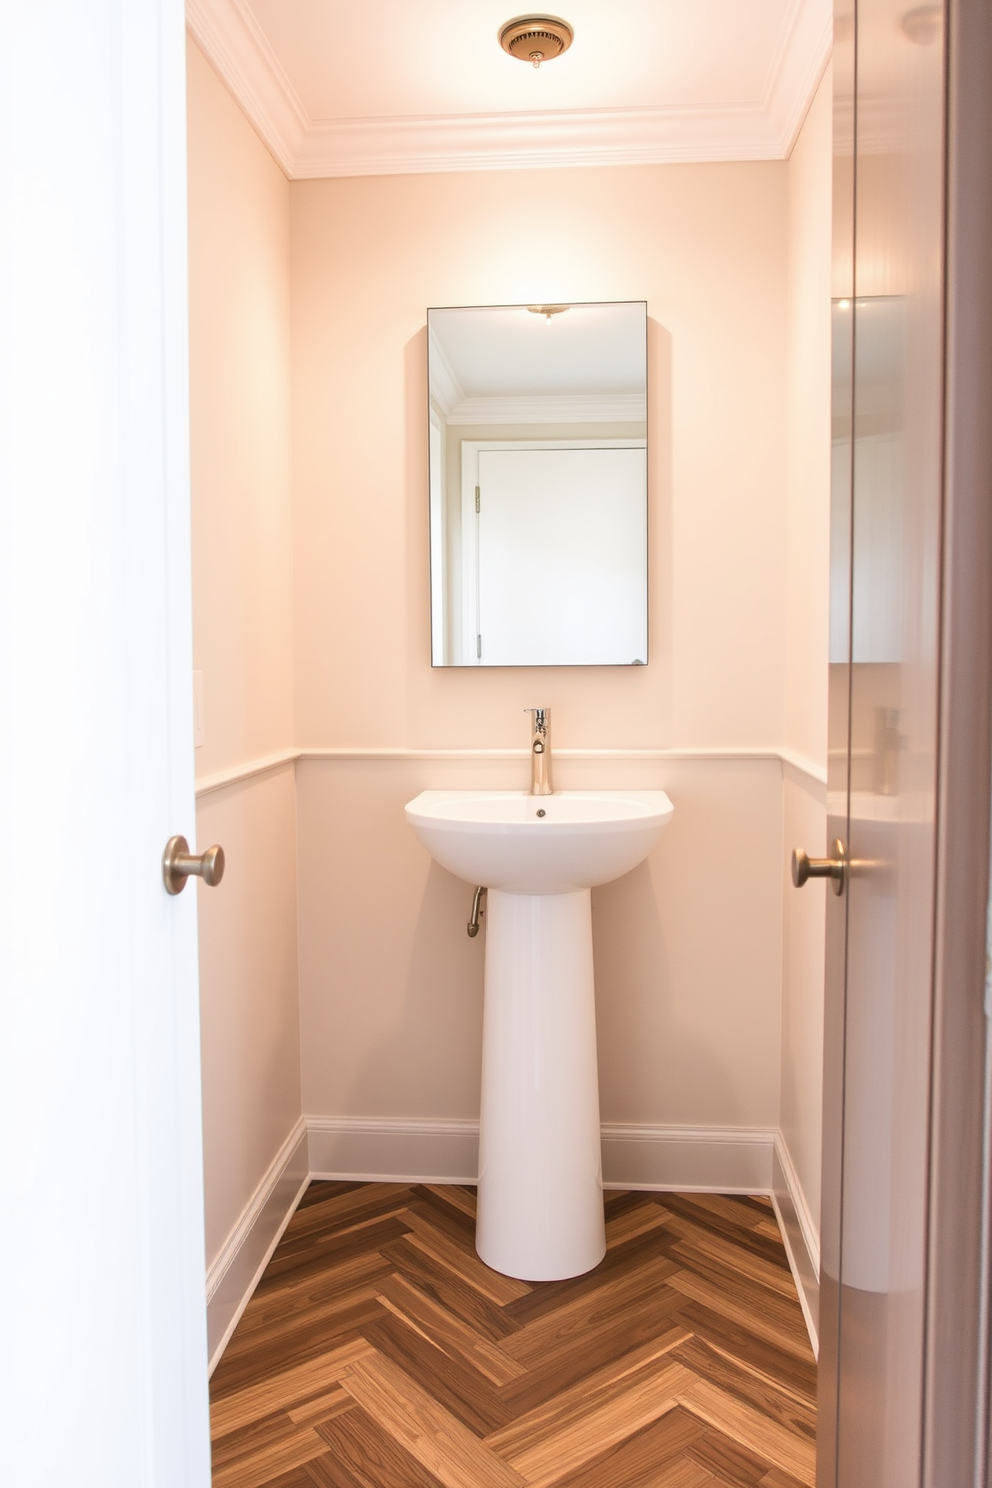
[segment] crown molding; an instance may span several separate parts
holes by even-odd
[[[764,109],[727,107],[701,110],[638,109],[348,120],[312,124],[306,134],[292,174],[298,178],[525,169],[783,158],[784,149]]]
[[[245,0],[186,0],[187,27],[290,179],[613,165],[779,160],[789,155],[830,54],[832,17],[830,0],[792,0],[762,103],[695,109],[625,109],[561,112],[401,117],[311,121]]]
[[[214,67],[286,174],[292,179],[310,124],[307,114],[245,0],[186,0],[186,28]]]
[[[795,0],[782,33],[781,44],[770,69],[770,82],[766,98],[766,110],[777,136],[782,142],[781,159],[790,155],[831,55],[833,36],[833,7],[829,0]]]
[[[647,417],[646,400],[643,394],[609,394],[594,394],[473,397],[465,398],[448,411],[448,424],[462,426],[568,424],[645,422]]]

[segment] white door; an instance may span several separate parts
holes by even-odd
[[[182,0],[17,0],[4,6],[0,61],[0,674],[4,849],[0,859],[0,1188],[4,1203],[0,1353],[0,1483],[15,1488],[173,1488],[209,1484],[195,894],[166,895],[159,861],[170,834],[194,837],[187,447],[184,21]]]
[[[478,660],[484,665],[645,664],[647,659],[646,451],[642,448],[578,448],[482,449],[478,456]]]
[[[990,620],[989,339],[992,304],[988,291],[989,63],[992,41],[987,0],[909,10],[896,24],[886,0],[841,0],[834,13],[834,458],[828,833],[838,894],[828,894],[817,1488],[973,1488],[980,1479],[987,1406],[987,1222],[982,1215],[983,1125],[987,1125],[983,989],[989,805]]]

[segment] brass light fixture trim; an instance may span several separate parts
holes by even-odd
[[[548,322],[552,316],[563,313],[571,307],[566,304],[552,304],[548,305],[542,304],[540,305],[527,305],[528,311],[534,314],[544,316]]]
[[[512,19],[501,28],[499,35],[500,46],[510,55],[522,61],[529,61],[536,69],[544,62],[559,56],[571,46],[574,34],[570,25],[560,18],[543,15],[526,15]]]

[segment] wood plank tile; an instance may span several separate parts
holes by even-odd
[[[218,1438],[276,1410],[286,1410],[305,1401],[327,1393],[338,1384],[351,1364],[372,1351],[364,1339],[346,1344],[213,1401],[211,1413],[211,1438]]]
[[[678,1393],[679,1404],[736,1442],[798,1479],[809,1488],[815,1488],[815,1441],[787,1429],[763,1413],[705,1380],[696,1378]]]
[[[403,1238],[408,1232],[407,1226],[394,1216],[377,1219],[370,1225],[353,1233],[339,1235],[331,1231],[305,1249],[293,1253],[291,1264],[285,1264],[278,1247],[255,1293],[255,1297],[264,1297],[271,1292],[278,1293],[285,1283],[306,1283],[311,1280],[319,1282],[328,1267],[379,1250]]]
[[[670,1310],[679,1305],[679,1300],[666,1286],[670,1279],[679,1274],[679,1267],[665,1258],[653,1257],[634,1269],[605,1277],[600,1285],[577,1299],[527,1323],[503,1342],[503,1348],[510,1357],[528,1366],[564,1347],[573,1347],[576,1341],[604,1326],[608,1326],[620,1314],[635,1311],[653,1301],[670,1300]]]
[[[313,1430],[305,1429],[296,1433],[289,1439],[264,1448],[250,1457],[237,1459],[213,1469],[213,1488],[260,1488],[274,1477],[311,1460],[326,1451],[326,1444]]]
[[[696,1418],[676,1407],[658,1420],[602,1452],[573,1472],[567,1474],[556,1482],[555,1488],[654,1488],[660,1477],[673,1463],[684,1462],[687,1450],[705,1431]],[[696,1472],[703,1471],[695,1464],[691,1464]]]
[[[377,1183],[354,1184],[343,1193],[318,1196],[307,1205],[298,1207],[285,1233],[289,1250],[303,1237],[329,1226],[341,1227],[356,1220],[403,1207],[413,1195],[413,1185]],[[308,1194],[321,1185],[311,1184]]]
[[[298,1317],[312,1306],[341,1296],[344,1292],[367,1283],[376,1283],[392,1272],[392,1267],[376,1249],[370,1249],[336,1264],[330,1264],[316,1273],[299,1279],[285,1279],[282,1287],[255,1294],[249,1302],[238,1325],[240,1339],[256,1329],[294,1314]]]
[[[767,1367],[762,1350],[748,1349],[743,1357],[711,1339],[696,1335],[693,1339],[693,1345],[725,1361],[729,1365],[796,1403],[802,1414],[802,1418],[811,1421],[815,1431],[816,1411],[815,1389],[806,1384],[804,1379],[795,1379],[793,1370],[784,1376]],[[700,1373],[706,1375],[706,1369],[700,1369]]]
[[[664,1469],[658,1476],[646,1481],[645,1488],[715,1488],[719,1488],[717,1481],[712,1475],[691,1460],[681,1460]]]
[[[811,1403],[816,1399],[816,1362],[809,1347],[804,1354],[782,1350],[716,1308],[688,1300],[673,1317],[713,1347],[725,1352],[731,1359],[766,1376],[775,1383]]]
[[[332,1194],[341,1194],[360,1189],[367,1186],[359,1180],[340,1180],[312,1179],[303,1194],[297,1207],[297,1213],[303,1212],[314,1204],[322,1202]]]
[[[307,1463],[301,1467],[293,1469],[285,1473],[281,1473],[277,1476],[266,1480],[263,1488],[313,1488],[313,1479],[307,1471]]]
[[[766,1461],[757,1455],[745,1449],[720,1432],[710,1428],[688,1450],[687,1457],[710,1471],[722,1488],[759,1488],[761,1478],[768,1470]]]
[[[383,1281],[378,1298],[402,1319],[414,1326],[451,1357],[459,1359],[476,1369],[495,1385],[504,1385],[526,1374],[526,1369],[502,1349],[499,1344],[487,1340],[455,1315],[422,1292],[404,1277],[393,1276]]]
[[[448,1488],[524,1488],[526,1480],[499,1458],[496,1453],[439,1404],[421,1386],[383,1355],[373,1352],[351,1365],[342,1383],[370,1418]]]
[[[755,1200],[724,1196],[667,1194],[663,1198],[663,1205],[672,1216],[694,1223],[714,1237],[722,1236],[740,1248],[762,1257],[788,1271],[788,1261],[777,1228],[771,1236],[759,1232],[758,1225],[762,1222],[775,1224],[773,1212]],[[708,1201],[715,1198],[722,1201],[717,1209],[712,1207]]]
[[[441,1488],[442,1480],[429,1471],[358,1406],[345,1417],[340,1417],[321,1428],[319,1434],[326,1440],[337,1463],[346,1467],[360,1488]]]
[[[657,1229],[664,1225],[668,1216],[665,1211],[656,1201],[649,1201],[627,1209],[613,1217],[609,1218],[606,1223],[606,1238],[608,1251],[631,1239]]]
[[[370,1306],[375,1300],[385,1277],[381,1274],[357,1286],[346,1287],[324,1299],[312,1302],[306,1309],[307,1329],[312,1334],[319,1333],[330,1347],[338,1333],[347,1331],[355,1326],[355,1318],[374,1317],[374,1309]],[[247,1352],[257,1352],[261,1355],[278,1353],[280,1342],[297,1335],[299,1310],[291,1308],[282,1313],[270,1308],[264,1320],[254,1320],[254,1326],[244,1329],[225,1355],[227,1366]]]
[[[214,1439],[211,1445],[212,1464],[215,1470],[242,1459],[250,1459],[259,1453],[298,1438],[302,1429],[306,1429],[310,1423],[293,1423],[284,1411],[277,1410],[232,1432]]]
[[[672,1357],[701,1378],[752,1406],[790,1431],[814,1441],[816,1432],[816,1410],[814,1405],[798,1398],[795,1393],[782,1390],[773,1382],[745,1369],[697,1338],[693,1338],[673,1350]]]
[[[490,1301],[499,1306],[528,1295],[531,1289],[530,1285],[491,1270],[469,1245],[456,1241],[414,1208],[403,1211],[413,1233],[406,1236],[406,1242],[443,1264]]]
[[[607,1278],[618,1276],[650,1261],[658,1261],[666,1258],[665,1244],[677,1243],[677,1237],[666,1232],[663,1227],[627,1239],[608,1250],[599,1265],[585,1275],[556,1282],[533,1283],[530,1294],[504,1306],[502,1313],[522,1326],[535,1319],[550,1313],[598,1290]]]
[[[287,1409],[286,1413],[291,1421],[298,1425],[315,1425],[344,1413],[353,1408],[354,1404],[351,1396],[339,1386],[335,1386],[332,1390]]]
[[[672,1210],[685,1213],[703,1213],[725,1221],[736,1228],[761,1232],[765,1226],[772,1226],[772,1237],[776,1244],[781,1244],[773,1212],[769,1203],[762,1196],[756,1199],[745,1195],[729,1195],[699,1192],[687,1193],[667,1193],[659,1196],[661,1203],[671,1202]]]
[[[514,1413],[501,1398],[501,1392],[474,1370],[469,1370],[385,1311],[382,1320],[366,1332],[367,1341],[412,1377],[421,1381],[429,1381],[430,1392],[436,1400],[480,1437],[510,1422]]]
[[[583,1277],[548,1283],[519,1282],[486,1268],[474,1251],[475,1192],[469,1188],[320,1182],[310,1186],[211,1381],[215,1488],[531,1488],[810,1488],[815,1454],[815,1366],[771,1205],[763,1197],[611,1191],[605,1197],[608,1251],[600,1265]]]
[[[367,1488],[367,1480],[356,1477],[349,1468],[338,1456],[334,1449],[327,1448],[324,1454],[308,1462],[302,1469],[306,1476],[306,1488]]]
[[[533,1488],[548,1488],[560,1478],[673,1409],[680,1392],[691,1387],[695,1380],[685,1369],[663,1357],[591,1390],[581,1387],[570,1393],[576,1398],[558,1397],[552,1409],[542,1407],[486,1439]]]
[[[692,1335],[679,1320],[673,1322],[668,1299],[660,1298],[657,1303],[647,1303],[615,1319],[584,1341],[581,1336],[557,1349],[549,1349],[546,1355],[531,1364],[524,1376],[501,1389],[500,1398],[514,1414],[528,1411],[596,1376],[604,1368],[615,1372],[619,1367],[672,1351]]]
[[[709,1232],[700,1225],[679,1215],[668,1216],[667,1227],[681,1237],[693,1251],[716,1261],[729,1270],[740,1274],[792,1300],[795,1296],[795,1284],[790,1272],[777,1261],[773,1261],[723,1236]]]
[[[474,1215],[467,1214],[460,1208],[444,1201],[437,1187],[418,1186],[411,1201],[406,1207],[416,1213],[420,1213],[446,1232],[453,1239],[465,1245],[474,1252],[476,1223]]]
[[[404,1276],[416,1286],[491,1341],[498,1342],[517,1331],[519,1325],[508,1315],[507,1310],[492,1303],[478,1290],[426,1251],[410,1245],[405,1238],[384,1248],[382,1253],[394,1266],[397,1273]]]
[[[770,1305],[765,1311],[757,1302],[753,1305],[743,1305],[732,1287],[717,1287],[694,1272],[682,1269],[666,1279],[666,1284],[691,1300],[699,1302],[737,1322],[746,1330],[771,1343],[784,1352],[803,1359],[809,1351],[808,1335],[804,1337],[791,1318],[786,1320]]]
[[[315,1326],[294,1331],[290,1329],[277,1338],[268,1340],[263,1350],[253,1351],[239,1348],[223,1359],[215,1372],[217,1383],[217,1400],[265,1377],[281,1373],[297,1363],[302,1364],[321,1357],[340,1347],[346,1346],[361,1338],[364,1329],[381,1314],[381,1307],[373,1296],[339,1313],[334,1313],[325,1327]]]
[[[475,1190],[456,1185],[424,1185],[423,1187],[446,1203],[460,1209],[474,1224],[477,1211],[477,1200]]]

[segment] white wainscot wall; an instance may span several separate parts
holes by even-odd
[[[817,1199],[809,1120],[796,1120],[790,1132],[798,1163],[780,1133],[780,1083],[787,1061],[782,1045],[782,958],[792,944],[782,912],[785,836],[807,824],[799,811],[786,822],[785,776],[810,779],[777,754],[745,751],[695,755],[641,751],[558,751],[556,788],[663,788],[676,805],[672,824],[645,865],[593,894],[604,1173],[607,1186],[768,1193],[776,1203],[815,1339],[815,1211],[802,1188],[799,1161]],[[474,1183],[477,1171],[484,939],[466,936],[472,889],[434,865],[404,821],[403,804],[425,788],[523,788],[528,765],[525,751],[302,751],[295,765],[302,1123],[288,1124],[269,1166],[214,1256],[212,1342],[229,1335],[307,1177]],[[293,780],[290,760],[256,764],[255,783]],[[214,791],[216,807],[248,783]],[[814,801],[824,788],[814,777],[807,796]]]

